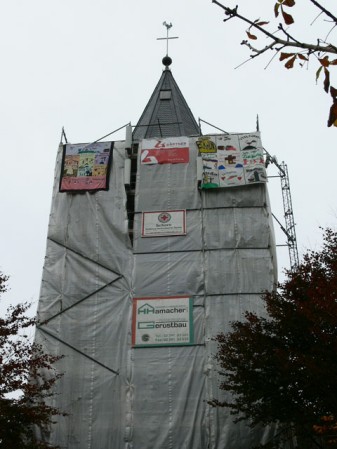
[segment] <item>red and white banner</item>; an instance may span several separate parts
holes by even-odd
[[[174,137],[159,139],[154,138],[150,139],[143,139],[141,146],[141,163],[149,165],[152,164],[164,164],[187,163],[189,162],[189,138],[184,136],[182,137]]]

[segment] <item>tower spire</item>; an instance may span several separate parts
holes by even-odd
[[[161,77],[150,98],[133,132],[133,140],[140,140],[144,138],[159,137],[186,136],[199,135],[200,131],[191,111],[170,70],[168,67],[162,72]]]

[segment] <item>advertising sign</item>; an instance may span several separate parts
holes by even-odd
[[[186,235],[186,210],[172,210],[168,211],[143,212],[142,217],[142,237],[150,237],[173,236]]]
[[[113,147],[113,142],[99,142],[91,144],[66,144],[63,148],[63,156],[61,172],[60,187],[60,192],[73,191],[84,191],[107,190],[111,155],[111,151]]]
[[[132,346],[137,347],[169,346],[186,345],[193,345],[193,301],[191,297],[179,297],[134,298],[133,305],[132,340]]]
[[[182,137],[174,137],[158,139],[157,138],[143,139],[141,145],[141,164],[164,164],[187,163],[189,162],[189,138],[184,136]]]
[[[204,189],[238,186],[256,183],[263,183],[267,181],[266,171],[264,165],[263,150],[259,132],[247,134],[228,134],[212,136],[202,136],[196,142],[202,159],[203,167],[203,180],[201,186]]]

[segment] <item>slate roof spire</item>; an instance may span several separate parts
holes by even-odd
[[[172,60],[167,54],[162,61],[165,67],[158,83],[133,132],[133,140],[139,140],[143,138],[160,137],[185,136],[200,135],[200,131],[197,123],[172,74],[170,68]]]

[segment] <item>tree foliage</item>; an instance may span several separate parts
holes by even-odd
[[[266,317],[261,317],[254,313],[245,313],[245,320],[232,323],[233,330],[227,334],[221,334],[216,337],[218,344],[217,360],[221,368],[221,375],[225,377],[220,388],[233,394],[233,399],[223,402],[213,401],[213,405],[230,407],[237,420],[248,419],[252,425],[278,423],[292,435],[296,435],[301,444],[297,446],[306,449],[313,447],[337,447],[337,264],[337,233],[328,228],[324,232],[324,242],[321,251],[309,251],[295,272],[287,272],[287,278],[276,291],[264,293],[263,299],[266,309]]]
[[[37,441],[34,436],[33,427],[37,426],[43,431],[52,421],[53,417],[61,414],[57,409],[46,404],[44,400],[52,395],[51,389],[60,376],[54,370],[53,365],[60,357],[45,354],[40,346],[31,342],[27,333],[36,323],[35,319],[25,316],[30,304],[25,303],[9,307],[5,316],[0,318],[0,447],[8,449],[20,448],[35,449],[53,448],[49,444]],[[0,294],[5,292],[8,277],[0,273]],[[49,378],[42,377],[41,369],[50,372]]]
[[[275,30],[275,22],[262,19],[251,19],[239,13],[238,6],[232,8],[223,4],[216,0],[211,1],[224,10],[226,17],[223,22],[236,18],[239,19],[247,24],[246,37],[241,43],[250,49],[250,58],[255,58],[267,52],[271,51],[276,53],[287,69],[292,69],[297,62],[302,67],[308,65],[310,60],[314,59],[316,62],[316,83],[323,74],[323,87],[325,92],[331,95],[332,101],[328,119],[328,127],[337,126],[337,89],[332,86],[330,82],[330,69],[337,65],[337,46],[328,39],[337,26],[337,14],[334,14],[319,2],[315,0],[307,0],[308,5],[310,3],[317,9],[318,15],[315,20],[318,19],[323,20],[327,27],[326,36],[323,37],[315,36],[312,42],[304,42],[301,36],[294,35],[290,27],[294,27],[298,20],[295,16],[296,12],[295,4],[295,0],[277,0],[274,4],[274,9],[273,13],[276,21],[279,21],[276,33]],[[257,46],[258,38],[263,36],[268,38],[268,45]]]

